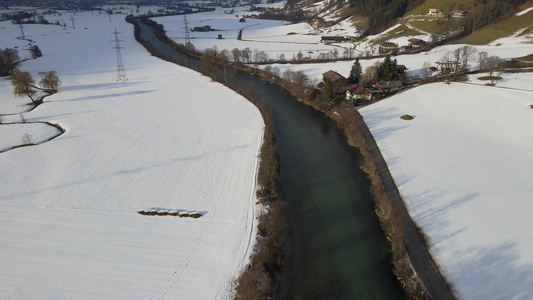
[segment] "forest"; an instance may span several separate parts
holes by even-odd
[[[423,4],[425,0],[350,0],[350,7],[353,15],[368,17],[369,19],[367,34],[376,34],[391,26],[396,22],[397,18],[402,17],[407,12]],[[528,0],[510,0],[506,1],[494,0],[474,0],[473,9],[469,10],[469,14],[464,31],[467,34],[481,27],[492,23],[513,13],[516,7],[526,2]]]

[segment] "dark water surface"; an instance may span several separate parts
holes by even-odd
[[[373,204],[369,191],[370,183],[360,169],[362,158],[359,152],[348,146],[346,140],[329,118],[298,101],[282,88],[267,82],[258,76],[246,72],[227,70],[228,80],[234,80],[253,91],[256,97],[272,106],[276,131],[277,146],[279,150],[284,198],[288,204],[290,229],[293,241],[287,293],[289,299],[405,299],[404,294],[392,274],[386,242],[373,209]],[[141,24],[141,37],[149,41],[164,54],[170,53],[174,60],[179,57],[191,60],[191,64],[199,66],[199,60],[190,58],[172,49],[155,38],[150,28]]]

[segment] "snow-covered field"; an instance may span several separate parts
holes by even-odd
[[[533,146],[533,108],[532,76],[524,87],[528,91],[455,83],[450,84],[438,83],[417,87],[367,107],[360,110],[375,138],[413,218],[427,235],[432,254],[462,299],[529,299],[533,291],[533,221],[531,217],[533,188],[533,160],[531,153]],[[406,113],[415,117],[409,122],[399,118]]]
[[[44,144],[11,150],[0,154],[1,173],[0,180],[0,299],[160,299],[217,299],[229,297],[235,277],[246,264],[255,239],[255,175],[264,124],[257,109],[244,98],[196,73],[152,57],[133,39],[133,27],[115,15],[110,23],[108,16],[88,12],[75,14],[76,29],[54,26],[24,25],[25,35],[39,46],[45,56],[22,63],[20,70],[29,71],[38,82],[38,71],[56,70],[63,83],[59,92],[45,99],[45,103],[30,112],[26,112],[29,98],[14,98],[9,80],[0,78],[0,112],[4,123],[16,123],[22,120],[20,111],[27,122],[48,122],[60,124],[67,132]],[[52,133],[46,124],[0,124],[0,149],[19,144],[27,132],[35,143]],[[8,22],[0,22],[0,48],[17,46],[21,57],[28,57],[28,42],[19,40],[20,28]],[[203,213],[199,219],[164,216],[141,216],[136,210],[145,208],[176,209]],[[116,28],[121,34],[122,55],[128,80],[116,83],[117,65],[112,32]]]
[[[232,14],[227,13],[230,9],[218,8],[212,12],[187,15],[187,25],[190,29],[207,25],[217,31],[203,32],[189,32],[190,40],[197,49],[204,50],[215,46],[220,50],[226,49],[230,51],[235,48],[242,50],[249,47],[251,51],[264,51],[270,59],[278,59],[282,53],[286,60],[290,60],[300,52],[306,57],[316,58],[321,53],[328,53],[335,50],[339,52],[340,58],[345,48],[352,48],[353,44],[343,44],[344,48],[321,43],[321,36],[355,34],[355,29],[344,23],[338,26],[324,30],[316,30],[305,22],[293,24],[285,21],[280,21],[246,18],[246,22],[239,22],[244,15],[249,16],[258,12],[248,10],[249,7],[236,7]],[[163,25],[169,37],[179,43],[185,43],[185,24],[183,16],[166,16],[153,19]],[[242,40],[237,39],[240,30],[242,30]],[[218,35],[222,35],[222,39],[218,39]],[[280,2],[272,5],[279,6]]]

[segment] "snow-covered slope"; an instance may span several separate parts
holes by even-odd
[[[461,299],[528,299],[533,293],[533,240],[531,211],[533,211],[532,159],[533,137],[531,130],[533,126],[533,91],[528,91],[454,83],[450,84],[436,83],[415,88],[361,109],[362,114],[377,142],[413,219],[422,228],[429,240],[430,249],[445,275],[450,280]],[[399,118],[405,114],[413,115],[415,120],[407,121]]]
[[[262,139],[263,123],[259,111],[244,98],[196,73],[150,56],[133,38],[133,27],[114,15],[113,23],[104,15],[87,12],[75,14],[76,30],[54,26],[25,25],[25,35],[39,46],[45,56],[22,63],[20,68],[36,76],[39,71],[56,70],[63,83],[59,93],[46,98],[44,105],[23,114],[27,122],[47,121],[61,125],[67,131],[58,138],[40,145],[15,149],[0,154],[0,254],[2,258],[0,299],[149,299],[156,298],[183,299],[218,299],[228,297],[234,278],[246,263],[255,238],[254,211],[257,156]],[[136,211],[143,208],[177,209],[200,212],[204,215],[198,219],[167,216],[142,216]],[[14,99],[8,81],[2,81],[0,112],[16,113],[28,99]],[[117,65],[112,32],[116,28],[121,34],[122,55],[128,81],[116,82]],[[22,125],[1,125],[0,147],[21,142]],[[21,30],[7,22],[1,22],[2,47],[28,44],[15,39]],[[28,129],[36,138],[44,134],[38,129]],[[4,118],[10,122],[20,122],[19,115]]]

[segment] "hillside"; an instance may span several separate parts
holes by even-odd
[[[452,43],[465,44],[470,44],[481,45],[490,43],[498,39],[515,35],[524,37],[529,34],[533,33],[533,9],[533,1],[529,1],[518,7],[519,12],[516,13],[507,18],[493,24],[491,24],[480,29],[463,38],[460,38]]]
[[[501,37],[509,36],[533,23],[533,17],[528,13],[517,17],[515,14],[533,5],[533,1],[521,0],[497,1],[465,0],[460,1],[434,0],[401,0],[359,1],[351,0],[348,4],[338,1],[320,1],[316,2],[300,1],[296,7],[305,11],[307,15],[315,15],[331,20],[348,20],[357,31],[365,34],[375,35],[398,23],[408,22],[409,28],[413,31],[417,31],[421,34],[434,34],[438,36],[440,41],[450,41],[472,33],[472,37],[463,41],[465,43],[484,44]],[[452,13],[458,11],[464,11],[462,15]],[[430,9],[435,9],[434,13],[430,13]]]
[[[445,35],[447,40],[452,40],[458,37],[464,36],[490,25],[499,22],[506,21],[513,17],[513,14],[521,10],[520,7],[526,5],[527,0],[491,1],[470,0],[458,1],[434,0],[427,0],[421,5],[415,8],[404,15],[404,19],[409,21],[411,25],[422,30],[435,34]],[[490,37],[499,35],[492,33],[493,29],[490,29],[484,33],[489,33]],[[463,14],[453,14],[461,10]],[[506,36],[500,34],[499,37]]]

